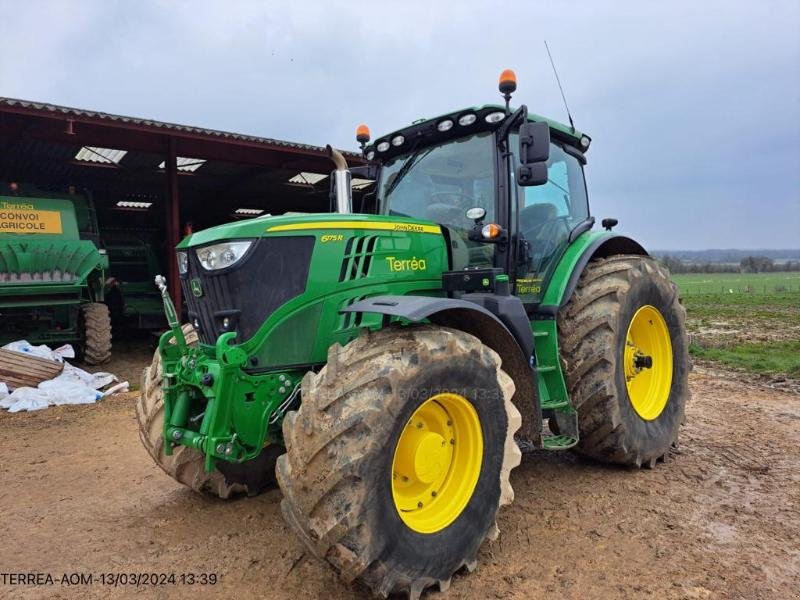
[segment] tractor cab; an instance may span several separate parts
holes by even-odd
[[[524,106],[514,111],[495,104],[461,110],[415,124],[380,138],[363,150],[377,178],[374,193],[377,212],[384,215],[409,217],[431,221],[441,225],[448,242],[450,265],[452,270],[498,268],[509,274],[513,292],[527,304],[537,304],[559,258],[573,238],[591,227],[583,166],[590,139],[566,126],[528,113]],[[522,178],[533,169],[539,178]],[[525,144],[521,144],[521,127]]]

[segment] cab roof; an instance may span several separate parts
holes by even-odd
[[[409,137],[431,133],[433,137],[445,139],[458,137],[480,131],[492,130],[500,126],[502,120],[495,123],[487,123],[484,117],[495,112],[506,112],[505,106],[497,104],[486,104],[478,106],[468,107],[427,119],[421,119],[400,129],[378,137],[365,148],[365,155],[374,152],[373,159],[378,160],[384,160],[408,151],[408,144],[403,143],[399,146],[394,146],[391,141],[399,135],[405,136],[407,142]],[[556,139],[574,146],[584,154],[589,147],[580,145],[583,137],[591,139],[588,135],[563,123],[536,114],[528,111],[528,122],[546,122],[551,130],[551,135]],[[438,124],[448,119],[452,120],[454,124],[446,133],[440,134],[435,129]],[[458,126],[458,119],[469,114],[476,114],[475,122],[467,126]],[[384,152],[378,152],[377,147],[382,142],[389,142],[389,149]],[[516,109],[511,107],[510,114]]]

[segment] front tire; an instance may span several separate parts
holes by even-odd
[[[622,255],[593,261],[582,274],[575,292],[559,316],[559,343],[569,395],[578,413],[580,440],[575,451],[594,459],[618,464],[653,467],[677,442],[679,428],[684,419],[685,405],[689,396],[688,379],[689,361],[684,309],[679,301],[677,288],[670,280],[668,271],[650,257]]]
[[[510,402],[515,385],[501,369],[499,356],[471,335],[451,329],[423,326],[368,333],[343,348],[337,344],[330,348],[327,365],[317,374],[308,373],[302,383],[302,402],[299,411],[289,413],[282,423],[287,453],[278,459],[277,477],[284,496],[281,507],[287,521],[316,556],[330,563],[346,583],[358,582],[380,597],[399,592],[415,597],[432,584],[446,589],[454,572],[464,566],[472,570],[480,543],[497,533],[495,519],[498,507],[514,500],[508,473],[519,464],[521,455],[512,437],[521,424],[520,414]]]

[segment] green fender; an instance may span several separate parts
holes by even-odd
[[[577,282],[585,268],[592,259],[624,254],[648,255],[647,251],[637,242],[631,238],[613,233],[609,231],[589,231],[578,236],[567,248],[559,260],[537,312],[546,314],[551,313],[555,316],[558,310],[566,304],[577,286]]]

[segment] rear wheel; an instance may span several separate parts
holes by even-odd
[[[578,413],[580,440],[576,450],[585,455],[607,462],[652,467],[675,445],[689,394],[688,377],[689,362],[684,309],[679,302],[677,288],[669,279],[669,273],[652,258],[639,256],[615,256],[591,262],[580,278],[577,289],[559,317],[559,340],[569,394]]]
[[[497,533],[495,518],[499,506],[514,500],[508,473],[520,463],[520,453],[512,437],[521,424],[520,414],[510,402],[515,385],[501,369],[499,357],[472,335],[450,329],[424,326],[369,333],[343,347],[336,345],[330,349],[327,364],[318,375],[309,373],[303,381],[301,409],[289,413],[282,424],[288,452],[278,459],[277,474],[284,497],[282,508],[285,518],[315,555],[329,562],[346,583],[357,582],[380,596],[401,592],[416,598],[428,585],[446,589],[454,572],[464,566],[472,570],[480,543]]]
[[[82,335],[81,352],[83,362],[90,365],[97,365],[107,363],[111,358],[112,339],[111,322],[107,304],[94,302],[80,306],[79,327]]]

